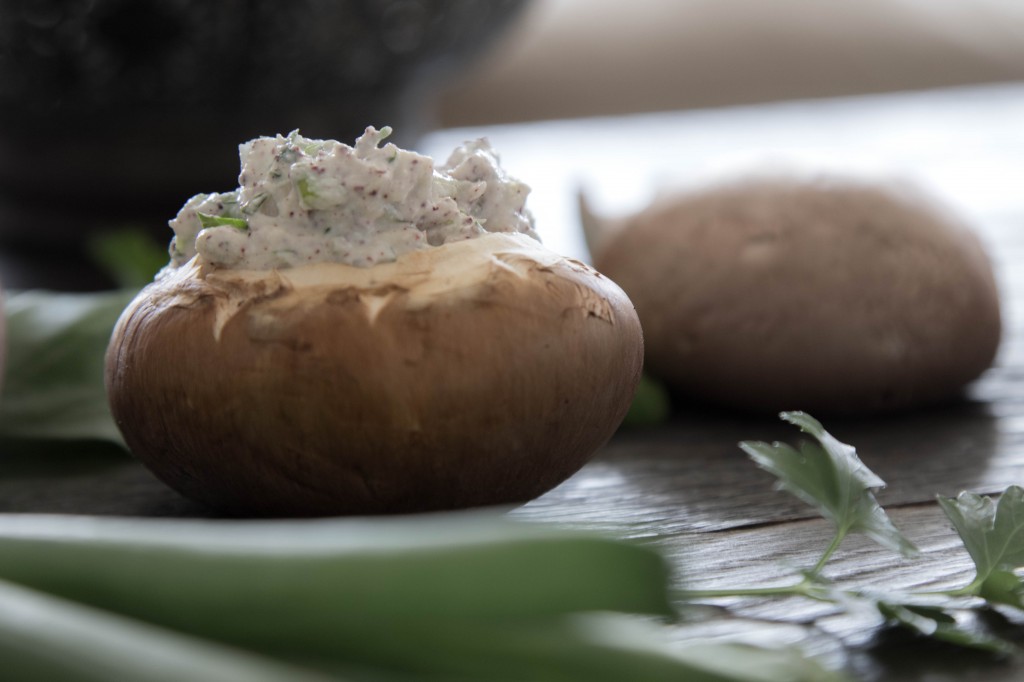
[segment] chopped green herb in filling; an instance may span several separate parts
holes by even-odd
[[[226,226],[244,230],[248,228],[248,224],[244,219],[218,215],[212,215],[196,211],[196,214],[202,227],[204,228]]]

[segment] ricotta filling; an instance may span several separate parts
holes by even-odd
[[[175,234],[170,245],[170,268],[178,268],[196,257],[213,267],[243,270],[272,270],[319,263],[339,263],[363,268],[397,260],[402,254],[493,233],[520,233],[537,240],[533,219],[525,205],[530,187],[506,174],[486,139],[463,144],[439,167],[430,158],[383,142],[392,130],[369,127],[351,147],[338,141],[309,139],[295,131],[287,136],[263,137],[241,144],[239,187],[231,192],[195,195],[169,224]]]

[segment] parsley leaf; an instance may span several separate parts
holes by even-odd
[[[226,226],[232,227],[239,230],[248,230],[248,224],[246,220],[242,218],[235,218],[227,216],[215,215],[208,214],[197,211],[196,213],[203,228]]]
[[[1024,488],[1009,487],[996,502],[991,498],[963,492],[956,499],[938,498],[938,502],[952,522],[977,568],[976,578],[964,588],[938,591],[888,591],[880,593],[870,590],[844,589],[821,577],[821,570],[849,532],[863,532],[881,545],[908,555],[919,552],[895,527],[872,494],[885,483],[861,462],[854,448],[837,440],[815,419],[803,412],[786,412],[779,416],[815,438],[797,448],[781,443],[743,442],[739,445],[761,467],[777,477],[777,486],[813,506],[836,527],[832,542],[812,569],[804,571],[801,581],[783,586],[718,588],[707,590],[689,590],[680,594],[685,600],[731,597],[802,597],[834,605],[849,613],[872,613],[881,616],[887,623],[928,638],[997,655],[1019,654],[1020,649],[977,617],[984,611],[970,604],[976,599],[984,600],[986,606],[1003,603],[1024,610],[1024,581],[1015,572],[1024,568]]]
[[[880,506],[872,491],[885,486],[884,482],[862,463],[853,447],[839,441],[826,431],[816,419],[803,412],[784,412],[779,416],[815,438],[816,442],[803,442],[798,450],[784,443],[743,442],[739,445],[759,466],[779,478],[778,486],[814,507],[836,527],[835,539],[812,573],[816,573],[847,534],[853,532],[863,533],[881,545],[907,556],[917,554],[917,548],[900,533]]]
[[[990,497],[964,492],[953,498],[938,497],[938,502],[960,536],[977,570],[975,580],[963,591],[993,602],[1010,605],[1024,610],[1024,583],[1013,571],[1024,567],[1024,489],[1012,485],[1003,492],[997,504]]]

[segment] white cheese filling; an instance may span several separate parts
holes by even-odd
[[[228,193],[200,194],[189,200],[170,224],[175,234],[170,246],[171,267],[180,267],[198,254],[201,261],[221,269],[270,270],[317,263],[339,263],[361,267],[394,261],[405,253],[492,233],[521,233],[537,239],[531,215],[524,206],[530,187],[506,175],[486,140],[473,141],[455,150],[445,164],[436,168],[432,159],[387,143],[380,146],[391,130],[370,128],[351,147],[336,141],[307,139],[295,132],[287,136],[262,137],[240,145],[241,170],[238,189]]]

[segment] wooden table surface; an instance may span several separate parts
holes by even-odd
[[[637,208],[651,196],[651,186],[691,181],[764,158],[912,177],[949,201],[975,224],[993,256],[1002,293],[1005,325],[1003,345],[995,367],[973,386],[963,402],[923,412],[871,419],[826,419],[824,424],[837,437],[856,446],[863,460],[890,485],[877,496],[898,526],[923,550],[923,558],[907,561],[857,537],[848,538],[825,575],[850,586],[949,587],[969,582],[972,564],[934,501],[936,494],[953,495],[964,489],[989,494],[1024,481],[1024,106],[1024,86],[998,86],[890,96],[572,122],[556,122],[436,134],[424,141],[424,150],[437,154],[465,137],[487,133],[510,172],[534,184],[538,225],[550,245],[571,255],[586,257],[572,209],[576,187],[587,187],[599,209],[614,212]],[[620,432],[582,471],[554,491],[510,513],[515,517],[607,531],[622,536],[650,539],[664,549],[689,587],[759,586],[786,578],[788,567],[813,565],[830,538],[830,527],[800,502],[773,489],[771,476],[756,468],[736,446],[738,440],[797,440],[797,431],[772,417],[750,417],[688,408],[660,427]],[[1024,659],[1000,661],[948,647],[928,645],[885,630],[875,618],[839,614],[826,605],[793,600],[745,599],[710,603],[677,629],[678,638],[731,638],[768,645],[796,645],[863,680],[1024,680]],[[190,516],[207,516],[209,511],[176,495],[113,447],[54,445],[46,456],[8,451],[0,460],[0,511]],[[1024,624],[1006,621],[1008,635],[1024,645]]]

